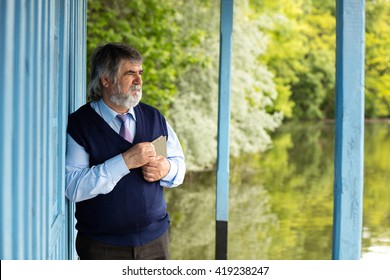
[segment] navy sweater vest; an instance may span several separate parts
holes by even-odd
[[[141,168],[132,170],[120,180],[110,193],[76,203],[76,211],[75,215],[77,220],[76,229],[80,232],[96,240],[113,245],[128,246],[141,246],[161,236],[169,228],[169,217],[166,211],[166,205],[162,188],[159,181],[150,183],[143,179]],[[69,116],[68,127],[68,133],[79,145],[83,146],[90,157],[90,167],[97,165],[125,151],[140,142],[150,142],[161,135],[168,137],[166,122],[161,113],[154,107],[141,103],[134,108],[136,117],[136,134],[132,144],[120,137],[88,103]]]

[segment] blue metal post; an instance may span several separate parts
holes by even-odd
[[[360,259],[361,253],[363,197],[364,159],[364,60],[365,0],[337,0],[337,15],[336,26],[337,30],[336,49],[336,89],[335,166],[334,197],[333,247],[332,259]]]
[[[233,17],[233,0],[221,0],[220,41],[219,97],[218,133],[217,177],[216,182],[217,187],[216,192],[216,260],[227,260],[228,226],[228,207],[229,185],[229,137],[230,115],[230,88],[232,39]]]

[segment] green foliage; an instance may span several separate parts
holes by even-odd
[[[366,2],[366,69],[365,81],[366,89],[365,93],[366,117],[390,117],[390,32],[390,1],[383,0],[371,1]]]
[[[200,45],[187,48],[188,52],[197,54],[204,58],[202,63],[193,64],[186,68],[178,85],[179,93],[174,103],[172,119],[177,133],[182,136],[182,143],[186,152],[186,160],[190,170],[201,170],[212,167],[215,163],[217,143],[218,85],[219,63],[219,19],[220,7],[217,1],[194,0],[184,2],[176,7],[177,13],[182,14],[183,21],[181,25],[185,33],[189,28],[198,29],[201,34],[205,34],[200,41]],[[271,145],[270,132],[280,125],[282,115],[275,110],[270,114],[267,108],[272,107],[277,95],[270,71],[264,66],[254,63],[265,50],[266,39],[258,27],[259,21],[253,19],[247,1],[236,1],[234,8],[233,45],[231,86],[231,135],[230,139],[231,149],[231,154],[237,156],[241,153],[265,150]],[[197,7],[195,12],[193,7]]]
[[[178,37],[180,26],[175,16],[174,1],[147,0],[143,1],[125,0],[106,0],[100,1],[88,0],[87,49],[89,55],[98,44],[112,41],[129,43],[140,50],[144,57],[143,67],[144,71],[144,93],[143,101],[156,106],[165,114],[169,114],[169,109],[177,92],[176,84],[181,75],[182,68],[198,59],[185,53],[185,47],[199,40],[198,36],[190,30],[182,37]]]
[[[176,6],[177,19],[179,17],[182,28],[179,36],[184,36],[190,30],[196,30],[199,35],[199,43],[186,46],[186,52],[194,57],[198,57],[198,61],[192,65],[188,65],[184,68],[180,79],[177,84],[178,92],[173,105],[171,119],[176,132],[180,137],[186,158],[186,163],[189,170],[203,170],[210,167],[215,163],[216,155],[217,116],[218,102],[218,68],[219,46],[218,26],[219,22],[219,4],[215,1],[193,0],[195,1],[179,1]]]
[[[289,0],[242,0],[234,2],[234,21],[231,87],[231,154],[236,157],[241,154],[263,151],[272,146],[270,133],[280,125],[283,118],[296,119],[318,119],[334,117],[335,51],[335,1]],[[179,136],[186,155],[188,170],[201,170],[212,167],[216,162],[218,97],[219,51],[219,28],[220,2],[205,0],[147,0],[143,1],[127,0],[88,0],[87,43],[88,57],[94,47],[103,42],[114,41],[130,43],[139,49],[145,57],[144,68],[144,101],[157,107],[165,114]],[[390,2],[386,0],[371,0],[367,2],[366,71],[366,117],[390,117],[390,112],[390,46]]]
[[[297,1],[279,0],[277,5],[266,2],[265,6],[257,6],[258,11],[264,23],[262,29],[270,38],[269,45],[265,54],[260,61],[266,64],[273,71],[279,92],[278,98],[276,102],[276,108],[285,108],[285,117],[300,119],[312,119],[323,118],[327,112],[333,113],[333,104],[329,106],[334,90],[334,65],[335,59],[334,54],[335,20],[329,11],[320,11],[308,1]]]
[[[296,1],[284,0],[269,0],[261,1],[251,0],[251,6],[262,19],[263,23],[262,30],[270,38],[267,50],[260,62],[267,65],[274,74],[278,97],[275,103],[275,109],[283,111],[286,118],[307,119],[334,118],[335,104],[335,28],[335,17],[336,9],[334,0],[319,1],[305,0]],[[386,0],[371,0],[366,2],[366,48],[365,103],[366,107],[365,114],[367,118],[376,117],[390,117],[390,56],[390,2]]]
[[[88,54],[97,45],[103,41],[119,41],[129,43],[138,48],[145,57],[144,68],[144,101],[156,106],[165,114],[179,136],[186,156],[188,170],[201,170],[212,167],[216,162],[219,58],[219,24],[220,6],[218,1],[196,0],[188,1],[166,0],[129,1],[121,0],[105,1],[89,0],[88,5]],[[232,87],[231,153],[237,156],[242,152],[252,152],[264,150],[271,145],[270,132],[281,124],[282,114],[272,105],[277,96],[272,74],[266,67],[247,61],[256,61],[265,50],[266,39],[258,28],[259,21],[252,19],[248,1],[239,1],[235,6],[235,17],[233,42]]]

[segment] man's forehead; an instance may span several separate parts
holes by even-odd
[[[140,62],[138,62],[126,59],[123,59],[121,62],[121,67],[127,68],[131,68],[142,69],[142,63]]]

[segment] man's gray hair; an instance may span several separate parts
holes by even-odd
[[[118,70],[123,60],[129,60],[133,63],[142,64],[143,60],[142,56],[138,50],[131,46],[123,43],[108,43],[103,45],[98,46],[94,51],[92,55],[91,64],[91,77],[89,86],[88,91],[89,93],[88,98],[93,101],[101,100],[102,94],[102,85],[100,79],[104,76],[108,77],[111,82],[116,82]]]

